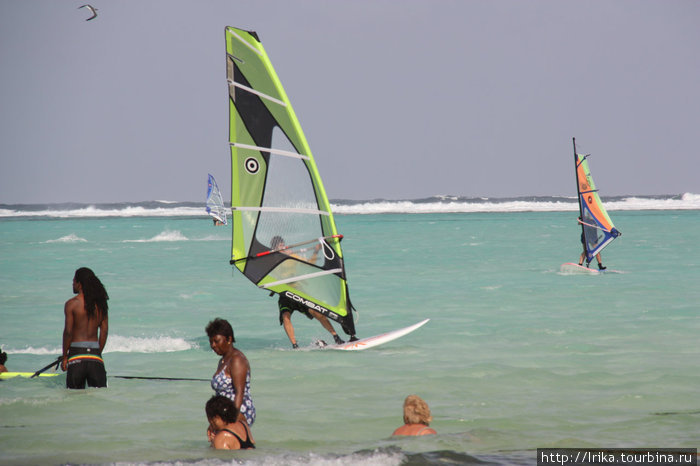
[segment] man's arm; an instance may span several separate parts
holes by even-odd
[[[67,358],[68,350],[72,342],[73,334],[72,335],[73,327],[73,322],[74,318],[71,304],[73,300],[71,299],[66,302],[64,308],[65,321],[63,334],[62,349],[62,360],[61,367],[64,372],[67,368]]]
[[[314,263],[316,262],[319,251],[320,250],[322,246],[321,243],[317,243],[314,249],[314,251],[310,259],[309,260],[310,263]]]

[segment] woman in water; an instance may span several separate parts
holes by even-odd
[[[397,436],[417,436],[433,434],[438,434],[435,430],[429,427],[429,423],[433,420],[429,408],[426,402],[416,395],[410,395],[405,398],[403,409],[403,419],[405,424],[394,431],[392,435]]]
[[[207,325],[205,330],[209,338],[210,346],[215,353],[221,356],[217,369],[211,381],[211,385],[217,395],[225,396],[233,402],[238,414],[239,419],[244,420],[250,427],[254,423],[256,414],[250,393],[250,365],[244,354],[233,346],[235,342],[233,330],[229,322],[223,319],[216,318]]]
[[[208,437],[213,448],[220,449],[228,449],[232,450],[243,449],[251,449],[255,448],[254,440],[247,424],[244,420],[239,419],[239,414],[231,400],[225,396],[215,395],[206,403],[205,410],[209,422]]]

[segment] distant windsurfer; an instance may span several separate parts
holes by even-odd
[[[583,252],[581,253],[578,265],[582,265],[588,253],[586,244],[586,240],[584,232],[582,230],[581,237],[581,241],[583,249]],[[595,256],[597,261],[599,270],[606,270],[606,267],[603,266],[601,256],[599,251]],[[584,229],[591,229],[595,233],[595,229],[583,223],[581,217],[578,217],[578,223],[582,225]],[[612,229],[616,232],[618,230]],[[591,262],[589,261],[587,265]]]
[[[587,250],[585,242],[585,237],[583,233],[581,235],[581,242],[583,246],[583,252],[581,253],[578,265],[582,265],[585,258],[586,258],[587,254]],[[597,261],[599,270],[604,270],[607,268],[602,265],[602,261],[600,253],[597,253],[595,256]]]
[[[345,343],[337,334],[327,317],[319,312],[309,308],[281,294],[278,301],[279,313],[279,322],[283,327],[294,349],[298,348],[298,344],[295,336],[294,328],[291,322],[291,314],[295,311],[302,313],[309,319],[317,319],[321,324],[333,337],[336,344]],[[290,256],[300,258],[292,253],[287,249],[283,239],[279,236],[274,236],[271,241],[272,250],[281,252]],[[308,262],[315,262],[319,251],[321,247],[321,243],[317,244],[311,257]]]
[[[88,4],[86,4],[81,6],[77,9],[86,8],[92,13],[92,16],[86,19],[86,21],[89,21],[97,17],[97,9],[90,5]]]
[[[210,173],[208,176],[206,205],[206,211],[212,218],[214,226],[222,226],[227,224],[227,218],[226,211],[221,194],[215,179]]]
[[[86,384],[91,387],[107,387],[106,372],[101,355],[107,340],[108,330],[108,294],[101,282],[91,269],[83,267],[76,270],[73,280],[73,291],[77,295],[67,301],[64,306],[65,322],[63,334],[63,350],[61,364],[62,370],[67,371],[66,386],[71,389],[84,389]]]

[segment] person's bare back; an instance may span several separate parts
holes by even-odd
[[[87,314],[82,293],[68,300],[65,305],[66,323],[66,330],[71,336],[70,342],[79,341],[98,341],[98,330],[103,324],[102,312],[97,309],[96,318],[90,319]],[[100,344],[100,350],[103,350],[103,344]],[[69,319],[72,325],[68,328]]]
[[[63,351],[61,366],[64,371],[68,370],[67,379],[67,388],[84,388],[85,383],[94,387],[106,386],[106,375],[101,355],[106,343],[108,332],[108,307],[107,302],[109,298],[103,285],[89,268],[80,268],[76,272],[73,282],[73,291],[77,295],[65,302],[64,310],[65,320],[62,343]]]

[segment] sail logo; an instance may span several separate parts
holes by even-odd
[[[289,291],[287,291],[283,294],[287,297],[301,304],[324,314],[327,315],[331,312],[329,310],[315,303],[304,298],[294,294]]]
[[[257,160],[257,159],[250,157],[245,160],[244,165],[247,172],[251,174],[255,174],[258,172],[259,168],[259,164]]]

